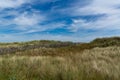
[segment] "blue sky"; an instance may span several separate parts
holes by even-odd
[[[99,37],[101,37],[120,36],[120,0],[0,0],[0,42],[9,42],[20,41],[39,40],[43,39],[46,40],[57,40],[68,41],[83,42],[87,42]]]

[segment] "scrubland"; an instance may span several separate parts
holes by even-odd
[[[72,44],[68,45],[68,44],[61,47],[53,48],[55,47],[39,47],[32,49],[33,48],[22,50],[18,50],[13,53],[1,54],[0,59],[0,80],[120,80],[120,48],[118,44],[117,46],[119,40],[117,41],[116,42],[116,37],[114,40],[105,42],[106,40],[100,39],[95,42],[96,40],[90,43],[82,43]],[[102,44],[101,42],[103,40]]]

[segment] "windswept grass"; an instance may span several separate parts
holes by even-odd
[[[59,57],[45,56],[11,56],[1,56],[0,59],[0,80],[120,80],[120,62],[119,64],[120,58],[120,47],[107,47],[105,48],[95,48],[90,50],[86,50],[80,53],[78,52],[77,54],[73,55]]]
[[[78,52],[82,52],[87,49],[92,49],[96,47],[102,47],[100,48],[104,47],[115,46],[120,46],[120,37],[113,37],[111,38],[106,38],[96,39],[89,43],[80,43],[66,42],[56,41],[42,40],[38,41],[22,42],[6,43],[0,43],[0,55],[13,54],[27,55],[32,56],[42,56],[40,55],[45,56],[65,56],[70,54],[68,53],[72,53],[74,54]]]

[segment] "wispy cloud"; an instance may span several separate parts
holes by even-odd
[[[1,0],[0,3],[0,9],[9,8],[15,8],[21,6],[23,4],[29,2],[26,0]]]
[[[89,41],[95,38],[100,37],[111,36],[115,36],[119,35],[120,25],[120,0],[111,0],[107,1],[103,0],[1,0],[0,3],[0,36],[4,37],[3,38],[3,40],[1,37],[0,41],[3,41],[8,39],[10,41],[26,40],[39,39],[47,39],[62,40],[81,41]],[[60,32],[61,30],[63,34],[55,34],[59,32]],[[58,30],[61,29],[60,31]]]
[[[81,8],[80,6],[78,9],[74,10],[75,12],[71,14],[75,15],[84,16],[89,16],[87,15],[91,16],[92,14],[92,16],[104,14],[106,16],[102,16],[98,19],[94,21],[93,22],[91,18],[91,20],[83,19],[79,18],[81,19],[77,19],[73,20],[73,24],[71,25],[71,29],[72,31],[76,31],[82,28],[87,29],[94,29],[92,30],[97,29],[102,29],[111,30],[115,30],[120,29],[120,25],[119,27],[120,23],[119,24],[120,20],[120,17],[119,19],[120,15],[120,11],[119,8],[116,7],[120,4],[120,0],[115,1],[115,0],[106,1],[102,0],[92,0],[94,1],[90,4],[86,6]]]
[[[45,20],[45,18],[42,14],[41,16],[39,12],[39,16],[38,13],[35,13],[29,14],[26,12],[22,14],[15,17],[13,21],[13,24],[15,24],[20,27],[16,27],[19,29],[23,29],[23,30],[28,28],[33,27],[33,28],[37,26]]]

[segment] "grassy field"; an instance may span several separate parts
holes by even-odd
[[[75,43],[71,42],[51,41],[43,40],[39,41],[22,42],[6,43],[0,43],[0,80],[120,80],[120,62],[119,64],[120,58],[120,37],[111,37],[113,38],[108,38],[96,39],[92,41],[89,43]]]
[[[27,56],[11,55],[4,55],[0,56],[0,80],[120,80],[120,47],[116,46],[117,47],[112,47],[98,48],[98,47],[88,50],[87,49],[82,52],[79,52],[73,55],[74,54],[70,54],[66,56]]]

